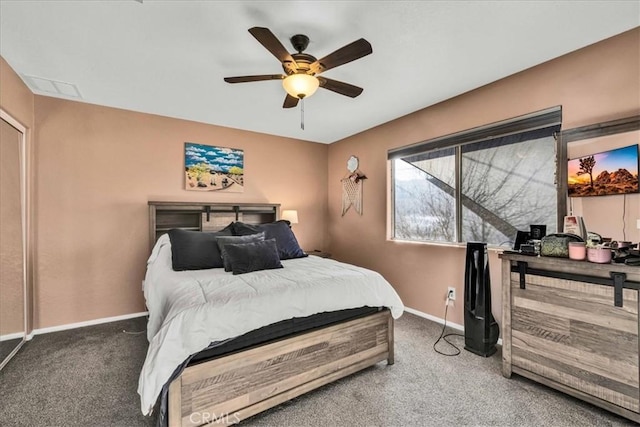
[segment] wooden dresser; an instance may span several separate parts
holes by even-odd
[[[502,260],[502,310],[503,375],[508,378],[515,373],[554,388],[640,423],[639,318],[639,306],[640,268],[617,264],[595,264],[587,262],[545,257],[534,257],[506,253],[499,256]]]

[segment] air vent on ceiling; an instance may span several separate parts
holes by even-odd
[[[23,75],[23,79],[34,92],[61,96],[65,97],[81,99],[82,97],[78,89],[74,84],[27,75]]]

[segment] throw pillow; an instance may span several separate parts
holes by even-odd
[[[230,230],[215,233],[178,229],[171,229],[168,233],[171,242],[172,258],[172,269],[177,271],[207,269],[223,267],[220,251],[216,239],[217,237],[230,234]]]
[[[232,265],[230,261],[226,255],[226,248],[225,248],[227,244],[236,244],[249,243],[257,241],[263,241],[265,238],[265,233],[261,232],[256,234],[240,236],[221,236],[216,238],[217,242],[222,258],[222,262],[226,272],[232,271]]]
[[[261,232],[265,233],[265,239],[275,238],[280,259],[282,260],[305,257],[308,256],[300,247],[294,234],[290,227],[288,221],[280,220],[272,223],[253,225],[240,222],[235,222],[233,225],[234,235],[249,235]]]
[[[283,268],[278,255],[277,243],[275,239],[266,239],[268,240],[258,241],[252,243],[236,244],[226,244],[225,249],[226,257],[230,262],[232,266],[232,271],[234,275],[243,274],[255,271]]]

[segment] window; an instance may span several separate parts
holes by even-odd
[[[560,108],[555,108],[496,124],[390,151],[389,158],[392,162],[393,238],[401,240],[448,242],[482,241],[494,245],[511,246],[518,230],[529,230],[529,224],[546,224],[548,233],[555,233],[559,209],[559,199],[556,184],[556,141],[553,134],[559,130]]]
[[[455,190],[455,149],[451,148],[427,153],[412,159],[396,159],[394,165],[395,226],[395,238],[406,240],[425,240],[451,242],[456,241]]]

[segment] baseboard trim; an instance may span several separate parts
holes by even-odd
[[[130,314],[96,319],[87,321],[61,325],[50,327],[35,329],[29,334],[27,336],[27,340],[31,340],[33,336],[43,334],[79,328],[101,324],[140,317],[147,316],[148,312],[144,312],[134,313]],[[409,313],[440,324],[444,324],[444,319],[431,315],[409,307],[405,306],[404,310]],[[464,326],[453,322],[447,321],[447,326],[460,331],[464,332]],[[22,334],[11,334],[0,337],[0,341],[11,339],[13,339],[9,336],[16,335],[15,339],[23,335]],[[498,345],[502,344],[501,338],[499,338]]]
[[[405,306],[404,310],[409,313],[435,322],[440,324],[444,324],[444,319],[431,315],[409,307]],[[464,326],[448,321],[446,322],[447,326],[460,331],[464,333]],[[502,346],[502,339],[498,337],[497,345]]]
[[[27,340],[31,340],[33,336],[38,335],[55,332],[97,325],[107,323],[141,317],[148,315],[148,312],[144,312],[134,313],[123,315],[96,319],[88,321],[80,322],[49,327],[44,328],[34,329],[31,333],[27,335]]]
[[[415,315],[435,322],[440,324],[444,324],[444,319],[431,315],[409,307],[405,307],[405,311]],[[447,322],[447,326],[460,331],[464,331],[464,326],[448,321]]]
[[[11,340],[19,338],[23,338],[25,336],[24,332],[18,332],[16,333],[12,333],[0,336],[0,342]]]

